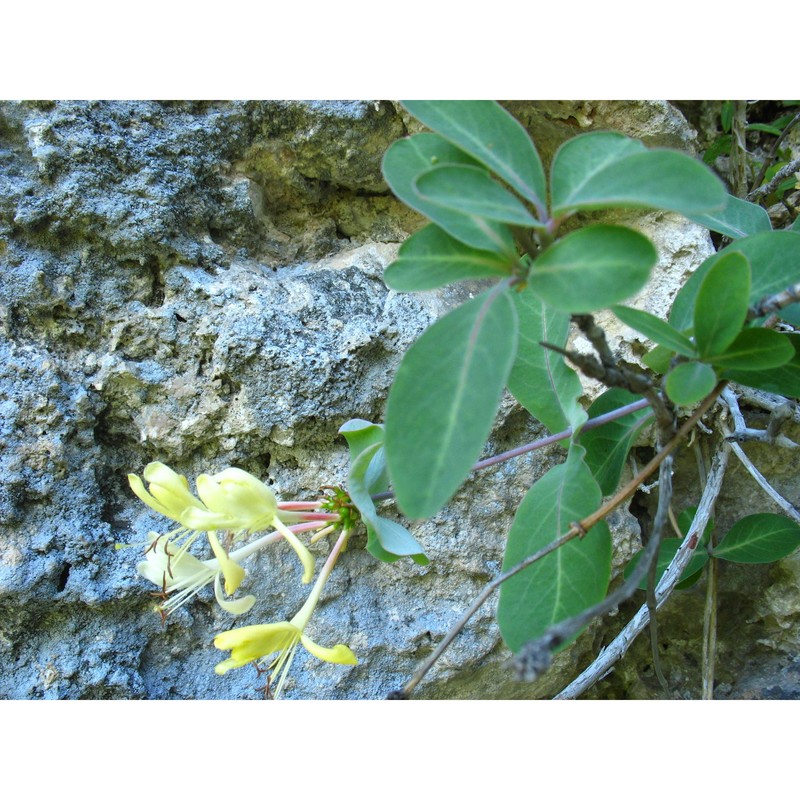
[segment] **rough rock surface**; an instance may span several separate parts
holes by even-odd
[[[147,531],[170,526],[132,497],[125,475],[156,459],[191,477],[233,464],[266,479],[283,500],[313,497],[320,485],[344,480],[347,450],[337,428],[352,417],[381,421],[386,394],[401,354],[428,324],[469,293],[471,286],[412,297],[388,291],[380,277],[404,237],[421,221],[392,197],[380,176],[380,159],[391,141],[418,127],[398,105],[388,102],[304,103],[9,102],[0,104],[0,476],[0,698],[256,698],[263,682],[250,667],[215,676],[212,637],[232,624],[207,591],[161,624],[147,585],[134,571]],[[437,518],[412,525],[432,564],[379,564],[354,541],[330,580],[310,633],[324,645],[346,641],[361,659],[355,668],[324,664],[299,653],[287,686],[289,697],[380,698],[401,685],[498,568],[514,509],[528,485],[562,457],[555,447],[471,479]],[[552,694],[590,660],[609,627],[597,624],[557,661],[555,670],[536,686],[515,684],[489,602],[449,650],[419,694],[428,697],[540,697]],[[757,626],[724,678],[730,697],[797,691],[791,624],[800,607],[794,559],[760,571],[759,592],[733,596]],[[692,149],[693,130],[667,103],[578,103],[508,104],[531,129],[546,158],[575,131],[613,127],[657,145]],[[638,302],[650,311],[662,310],[687,275],[711,252],[706,232],[674,216],[650,214],[631,221],[654,238],[662,257],[652,287]],[[278,545],[255,559],[246,584],[260,599],[239,625],[288,619],[305,597],[295,557]],[[507,398],[489,447],[496,452],[540,435],[542,429]],[[629,680],[609,686],[606,693],[640,696],[646,649],[625,662]],[[639,532],[635,517],[621,511],[613,524],[620,546],[631,547]],[[691,598],[679,601],[670,619],[692,615],[685,636],[699,642],[700,618]],[[721,640],[734,650],[743,635],[734,626]],[[636,349],[622,329],[614,345]]]

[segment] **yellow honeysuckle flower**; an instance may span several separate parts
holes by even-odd
[[[342,643],[330,648],[321,647],[305,635],[304,631],[318,603],[324,586],[347,539],[347,532],[343,532],[330,554],[311,593],[301,609],[290,621],[248,626],[223,632],[214,639],[214,645],[220,650],[231,650],[230,657],[216,665],[215,672],[221,676],[233,668],[237,668],[275,653],[279,653],[269,666],[277,682],[275,698],[279,699],[285,679],[294,657],[298,644],[302,644],[309,653],[326,662],[355,666],[358,662],[351,649]]]
[[[176,557],[193,543],[200,531],[208,533],[210,544],[218,558],[221,547],[212,532],[222,530],[233,531],[233,541],[247,534],[274,528],[285,538],[298,555],[303,566],[303,583],[309,583],[313,576],[315,563],[312,554],[284,522],[304,518],[300,512],[281,510],[274,495],[269,487],[249,473],[239,468],[228,468],[214,475],[200,474],[196,482],[199,499],[190,492],[187,479],[160,462],[152,462],[145,467],[143,474],[149,485],[149,492],[136,474],[129,474],[128,479],[134,493],[152,509],[179,523],[180,527],[165,535],[169,539],[178,534],[188,537]],[[236,582],[236,568],[221,560],[224,569],[227,589]]]
[[[353,666],[359,662],[349,647],[343,644],[338,644],[332,648],[326,648],[314,643],[294,622],[279,622],[268,624],[247,626],[230,630],[218,635],[214,641],[216,647],[223,650],[231,649],[231,657],[215,666],[215,672],[221,676],[230,669],[242,666],[273,653],[280,652],[270,666],[277,682],[274,698],[279,699],[285,679],[294,657],[297,647],[300,643],[315,657],[327,662]]]
[[[273,527],[281,533],[298,555],[304,568],[303,583],[309,583],[313,577],[314,567],[314,558],[305,546],[280,518],[276,498],[269,487],[246,471],[236,468],[229,468],[214,475],[201,474],[196,481],[198,494],[203,502],[199,506],[186,507],[180,520],[185,527],[203,531],[230,530],[235,532],[234,540],[248,533]]]
[[[235,615],[240,615],[250,610],[255,602],[255,597],[250,595],[234,600],[228,600],[223,596],[220,576],[225,575],[225,592],[230,596],[237,589],[245,575],[244,569],[234,560],[250,553],[234,553],[228,556],[218,542],[214,551],[218,558],[201,561],[183,548],[176,550],[171,547],[168,537],[150,533],[148,539],[150,544],[145,555],[145,560],[136,565],[139,574],[156,585],[166,594],[177,592],[158,607],[165,616],[176,610],[209,583],[214,582],[216,600],[224,610]],[[248,547],[241,550],[253,550]]]

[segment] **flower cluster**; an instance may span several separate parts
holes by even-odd
[[[317,645],[304,632],[317,605],[326,582],[349,536],[350,527],[340,515],[328,509],[322,501],[279,503],[268,486],[243,469],[229,468],[213,475],[203,474],[196,479],[197,497],[190,490],[188,480],[162,463],[153,461],[143,471],[144,481],[134,473],[127,476],[132,490],[148,507],[179,524],[166,534],[149,533],[144,560],[137,565],[139,574],[159,587],[162,601],[157,608],[164,618],[189,600],[206,585],[213,583],[216,600],[225,611],[237,616],[249,612],[257,599],[252,595],[231,599],[246,577],[241,561],[268,545],[283,539],[293,548],[303,568],[302,583],[310,583],[314,574],[316,560],[297,534],[312,532],[312,542],[336,530],[341,532],[324,565],[306,602],[290,621],[248,626],[227,631],[217,636],[213,642],[218,649],[231,651],[231,656],[217,665],[216,672],[221,675],[232,669],[276,655],[269,665],[276,683],[275,698],[280,696],[287,673],[299,644],[316,657],[331,663],[356,665],[357,659],[350,649],[342,644],[327,648]],[[203,533],[214,557],[202,561],[188,551]],[[229,547],[256,534],[261,534],[234,550]],[[225,546],[219,539],[223,531]]]

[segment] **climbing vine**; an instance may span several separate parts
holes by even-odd
[[[344,643],[324,647],[305,632],[326,583],[358,524],[367,530],[366,549],[386,564],[405,557],[425,565],[424,543],[380,509],[392,503],[409,519],[429,518],[443,508],[473,470],[491,466],[479,461],[505,389],[552,435],[489,460],[492,464],[559,440],[565,456],[520,497],[500,571],[403,687],[388,687],[393,698],[408,698],[481,604],[499,590],[497,622],[521,680],[534,680],[547,670],[554,654],[574,641],[590,622],[642,591],[643,607],[614,643],[561,696],[577,696],[602,676],[641,630],[649,627],[655,671],[664,686],[668,683],[658,661],[656,611],[674,589],[688,586],[707,571],[709,591],[705,624],[704,694],[713,692],[715,564],[720,560],[761,564],[783,558],[800,544],[800,514],[752,467],[741,444],[754,439],[789,448],[797,447],[780,429],[799,414],[789,399],[800,395],[800,221],[775,230],[766,209],[754,201],[777,196],[786,207],[791,190],[785,164],[766,164],[780,154],[783,131],[798,120],[787,112],[766,132],[778,140],[770,153],[741,173],[734,108],[723,107],[723,133],[705,152],[709,164],[726,151],[742,175],[754,174],[755,185],[732,194],[706,164],[676,150],[656,149],[616,132],[579,134],[560,146],[547,172],[534,143],[521,125],[498,104],[486,101],[414,101],[404,105],[428,130],[397,141],[385,153],[382,173],[395,196],[430,221],[404,242],[384,278],[396,292],[428,291],[466,280],[480,280],[484,289],[434,323],[407,351],[393,380],[383,423],[353,419],[340,429],[351,451],[346,487],[328,487],[308,502],[280,502],[258,478],[236,468],[198,477],[194,494],[185,478],[159,462],[128,478],[137,497],[178,525],[169,534],[150,534],[138,572],[158,588],[164,617],[211,583],[221,608],[235,616],[250,611],[255,596],[238,596],[246,559],[267,546],[290,546],[300,559],[304,583],[314,583],[301,609],[287,620],[232,628],[214,638],[215,647],[230,654],[215,667],[220,675],[251,662],[268,671],[269,696],[280,697],[297,647],[340,667],[357,663],[357,653]],[[690,276],[663,318],[626,304],[646,286],[658,255],[646,235],[595,213],[617,208],[660,209],[680,214],[716,233],[721,247]],[[647,542],[616,585],[611,582],[612,538],[605,518],[650,479],[658,481],[658,504]],[[713,508],[731,452],[739,458],[783,513],[753,513],[723,532],[713,529]],[[695,512],[672,515],[673,454],[700,424],[720,432]],[[652,343],[641,363],[629,363],[613,352],[595,315],[605,309]],[[747,429],[737,403],[745,389],[773,414],[766,432]],[[622,483],[630,448],[649,430],[656,452],[631,480]],[[579,373],[605,387],[603,393],[586,409]],[[334,542],[319,571],[308,545],[327,537]],[[190,551],[205,541],[214,557],[203,561]],[[590,350],[576,348],[572,336],[586,340]]]

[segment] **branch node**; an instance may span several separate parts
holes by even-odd
[[[543,675],[550,667],[552,663],[552,651],[560,642],[558,636],[551,634],[546,634],[540,638],[527,642],[520,650],[514,660],[514,670],[519,681],[533,682]]]
[[[580,521],[574,521],[570,523],[570,528],[578,530],[578,538],[583,539],[587,535],[588,531],[581,523]]]

